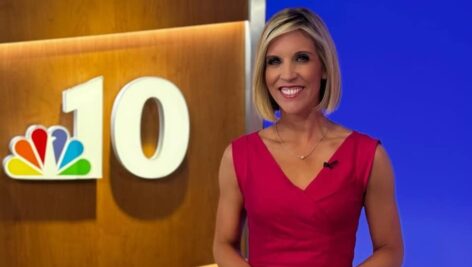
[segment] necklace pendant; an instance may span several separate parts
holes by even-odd
[[[307,157],[303,155],[302,155],[300,156],[298,156],[300,160],[303,160]]]

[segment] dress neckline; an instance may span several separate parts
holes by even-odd
[[[263,148],[263,149],[272,162],[280,173],[289,184],[296,189],[302,192],[305,192],[316,183],[318,183],[317,180],[321,177],[323,177],[323,173],[329,168],[323,167],[314,175],[305,188],[300,187],[294,184],[291,179],[287,176],[266,145],[263,140],[259,133],[260,131],[254,133],[259,143]],[[346,145],[351,138],[355,135],[356,131],[352,130],[344,139],[338,146],[334,151],[326,162],[330,163],[334,161],[340,152]]]

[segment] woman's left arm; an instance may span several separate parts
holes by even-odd
[[[403,243],[401,230],[395,195],[394,184],[394,175],[388,155],[382,146],[378,144],[375,154],[373,166],[367,188],[365,199],[365,209],[373,246],[373,254],[358,267],[398,267],[402,265],[403,259]]]

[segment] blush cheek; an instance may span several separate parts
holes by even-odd
[[[266,70],[265,73],[265,82],[268,88],[270,88],[275,83],[276,75],[273,70]]]
[[[267,89],[268,87],[269,92],[272,96],[273,98],[277,93],[278,89],[275,86],[276,82],[276,78],[274,77],[273,73],[266,72],[265,82]]]

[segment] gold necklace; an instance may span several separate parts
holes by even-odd
[[[297,158],[301,160],[304,160],[310,156],[315,150],[325,137],[325,133],[322,132],[322,136],[318,141],[313,147],[310,151],[310,152],[305,155],[299,155],[295,153],[294,153]],[[275,125],[276,134],[277,134],[280,144],[284,147],[285,143],[281,137],[278,130],[278,122],[276,122]]]

